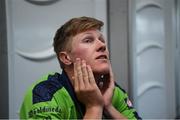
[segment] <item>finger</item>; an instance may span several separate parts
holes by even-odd
[[[74,62],[74,87],[76,90],[79,89],[79,85],[77,71],[77,64],[78,63]]]
[[[84,83],[84,84],[86,88],[89,84],[89,79],[87,69],[86,61],[84,60],[82,60],[82,71]]]
[[[114,74],[113,76],[112,66],[109,60],[109,73],[110,79],[113,79],[114,81]]]
[[[77,75],[79,88],[84,88],[84,84],[82,72],[81,65],[82,67],[81,63],[81,59],[79,58],[76,59],[77,65],[76,69],[77,71]]]
[[[110,63],[109,61],[109,70],[110,80],[110,84],[113,88],[114,84],[114,77],[111,64]]]
[[[95,84],[96,83],[94,77],[91,67],[88,65],[87,64],[87,69],[88,73],[89,81],[91,84]]]

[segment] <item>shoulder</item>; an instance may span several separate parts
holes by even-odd
[[[115,82],[115,86],[114,95],[118,95],[120,97],[127,97],[128,96],[126,91],[120,86],[116,83]]]
[[[31,118],[43,115],[49,116],[49,115],[57,113],[58,114],[66,109],[65,105],[63,104],[65,100],[63,99],[66,99],[63,94],[66,94],[67,97],[67,92],[65,88],[63,86],[61,82],[61,78],[59,73],[52,73],[44,76],[40,79],[27,90],[29,91],[27,91],[21,107],[20,113],[20,117],[23,118]],[[62,104],[59,104],[60,103]]]
[[[120,87],[119,85],[115,84],[114,94],[113,96],[112,103],[115,108],[125,116],[129,119],[141,119],[138,114],[134,108],[132,103],[129,99],[128,95],[125,90]]]
[[[128,104],[130,103],[129,100],[130,102],[128,95],[125,90],[120,87],[119,85],[115,84],[114,94],[112,100],[114,106],[118,106],[123,108],[122,109],[125,107],[130,107],[128,108],[132,107],[132,104]]]
[[[132,105],[129,99],[129,97],[126,91],[120,86],[116,83],[115,82],[115,87],[114,91],[113,102],[116,103],[121,103],[122,105],[122,103],[126,105],[128,105],[128,107],[132,107]]]
[[[43,76],[35,83],[27,90],[25,95],[24,102],[31,104],[31,105],[42,102],[48,102],[52,101],[53,103],[53,99],[59,99],[54,101],[58,102],[61,97],[64,98],[64,96],[68,97],[69,95],[67,91],[64,86],[64,81],[65,83],[64,76],[58,73],[51,73]]]
[[[47,75],[41,79],[39,83],[35,84],[32,90],[32,98],[33,104],[40,102],[50,101],[55,93],[63,87],[60,81],[60,74],[58,73],[53,73],[55,74],[51,74]]]

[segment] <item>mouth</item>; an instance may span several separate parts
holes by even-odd
[[[97,57],[95,58],[98,59],[107,60],[108,59],[107,55],[100,55]]]

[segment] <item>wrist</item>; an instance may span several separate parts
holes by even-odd
[[[114,119],[128,119],[123,115],[119,112],[119,111],[115,109],[115,107],[111,104],[112,105],[105,106],[104,109],[104,113],[107,118]]]
[[[99,113],[103,111],[103,106],[88,106],[87,108],[86,106],[86,111],[94,112],[95,113]]]
[[[113,109],[113,105],[111,104],[107,105],[104,106],[104,111],[106,111],[107,112],[112,110]]]
[[[86,112],[84,118],[87,119],[101,119],[102,118],[103,108],[102,106],[89,106],[87,107],[86,108]]]

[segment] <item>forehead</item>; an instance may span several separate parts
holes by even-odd
[[[82,32],[75,35],[73,38],[82,37],[88,35],[92,35],[100,37],[103,37],[103,35],[101,31],[97,30],[89,30]]]

